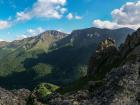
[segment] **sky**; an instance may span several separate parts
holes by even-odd
[[[73,30],[91,27],[114,29],[123,27],[127,27],[131,28],[136,29],[140,26],[140,0],[0,0],[0,40],[10,41],[24,38],[36,35],[46,30],[55,30],[62,31],[68,33],[69,33]]]

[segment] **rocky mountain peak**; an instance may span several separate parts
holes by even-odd
[[[2,47],[8,44],[8,42],[4,41],[0,41],[0,47]]]
[[[49,30],[45,32],[39,35],[43,37],[41,38],[45,37],[50,36],[59,37],[57,38],[62,38],[66,36],[67,36],[67,34],[59,31],[53,30]]]

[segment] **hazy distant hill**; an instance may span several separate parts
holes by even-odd
[[[135,31],[133,30],[128,28],[124,28],[113,30],[105,29],[93,28],[90,28],[86,29],[76,30],[69,34],[70,35],[64,33],[53,30],[51,31],[47,31],[37,36],[28,38],[21,40],[17,40],[4,45],[4,46],[0,47],[0,85],[4,87],[11,88],[31,88],[37,84],[44,81],[63,85],[61,84],[67,83],[86,75],[86,71],[89,58],[92,55],[100,41],[105,39],[109,37],[115,40],[116,40],[117,45],[120,45],[124,41],[128,34],[130,34]]]

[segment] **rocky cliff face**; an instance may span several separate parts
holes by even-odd
[[[117,48],[112,40],[106,40],[99,45],[98,50],[96,53],[96,56],[92,57],[90,61],[89,67],[89,71],[88,76],[95,76],[99,77],[97,76],[103,75],[101,77],[97,79],[102,79],[103,83],[100,87],[96,89],[92,89],[77,91],[76,92],[63,95],[52,95],[52,97],[48,100],[49,104],[50,105],[139,105],[140,99],[140,48],[140,29],[137,30],[137,31],[132,34],[132,36],[128,36],[124,44],[118,49]],[[93,88],[95,84],[95,80],[91,81],[90,80],[90,84],[92,81],[90,88]],[[104,73],[104,75],[101,74]]]
[[[113,65],[117,63],[115,61],[119,59],[119,52],[116,46],[115,41],[109,38],[105,40],[100,43],[97,48],[96,53],[96,54],[91,57],[89,64],[88,72],[88,76],[94,76],[92,75],[96,76],[97,73],[101,74],[102,71],[105,75],[106,72],[109,72],[107,71],[113,67],[111,66],[115,66]]]

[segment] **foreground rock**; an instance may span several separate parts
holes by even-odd
[[[139,83],[140,85],[139,76],[139,69],[140,63],[134,63],[136,64],[131,64],[125,65],[121,67],[114,69],[105,77],[106,82],[105,86],[104,86],[97,91],[96,90],[95,95],[92,100],[93,105],[138,105],[137,95],[139,92],[139,87],[140,89]]]
[[[90,98],[90,94],[88,90],[80,90],[82,91],[77,91],[63,95],[57,94],[52,94],[48,99],[49,102],[47,103],[50,105],[81,105],[79,104],[85,102],[83,101],[88,102]]]
[[[9,91],[2,88],[0,88],[0,105],[26,105],[27,104],[27,100],[30,94],[30,91],[25,89],[22,89],[13,91]]]

